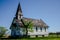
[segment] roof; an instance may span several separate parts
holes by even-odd
[[[28,21],[32,21],[34,27],[47,27],[49,26],[45,23],[44,22],[42,19],[38,20],[38,19],[27,18],[23,17],[22,19],[27,22]],[[17,22],[14,23],[19,23],[17,24],[21,27],[24,27],[23,23],[19,20],[15,19],[13,19]]]
[[[38,20],[38,19],[27,18],[23,17],[23,20],[28,21],[32,21],[33,25],[36,27],[48,27],[48,26],[42,19]]]

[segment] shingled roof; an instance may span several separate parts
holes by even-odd
[[[36,27],[47,27],[49,26],[45,23],[44,22],[42,19],[38,20],[38,19],[27,18],[23,17],[22,19],[27,22],[28,21],[32,21],[32,22],[35,28]],[[24,27],[23,23],[19,20],[18,19],[14,20],[16,21],[16,24],[17,22],[20,27]]]
[[[44,22],[42,19],[38,20],[38,19],[27,18],[23,17],[23,20],[28,21],[32,21],[32,22],[35,28],[36,27],[47,27],[49,26],[45,23]]]

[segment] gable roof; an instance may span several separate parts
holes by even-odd
[[[47,27],[48,29],[48,25],[45,23],[44,22],[42,19],[38,20],[38,19],[27,18],[23,17],[22,19],[27,22],[28,21],[32,21],[34,27]],[[18,19],[14,19],[13,23],[11,24],[15,26],[17,24],[13,24],[16,23],[20,26],[18,27],[24,27],[23,23],[19,20]],[[15,22],[14,23],[14,21],[15,21]],[[12,27],[12,26],[11,25],[11,27]]]
[[[36,27],[48,27],[48,26],[42,19],[38,20],[38,19],[27,18],[23,17],[23,20],[26,21],[32,21],[33,25]]]

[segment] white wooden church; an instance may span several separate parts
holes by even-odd
[[[44,36],[48,36],[49,32],[48,34],[48,28],[49,26],[41,19],[37,20],[39,19],[35,19],[23,17],[23,16],[20,3],[19,2],[18,6],[15,17],[13,19],[12,23],[10,27],[11,32],[11,36],[22,36],[26,34],[26,32],[24,31],[25,29],[21,21],[21,19],[25,20],[26,21],[30,21],[31,20],[33,24],[33,28],[32,26],[33,32],[28,31],[28,32],[27,36],[28,35],[32,37],[35,37],[37,35],[39,37],[41,37],[43,35]],[[28,30],[29,30],[29,29],[28,28]]]

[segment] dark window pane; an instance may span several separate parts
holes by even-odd
[[[42,31],[42,27],[40,27],[41,33]]]

